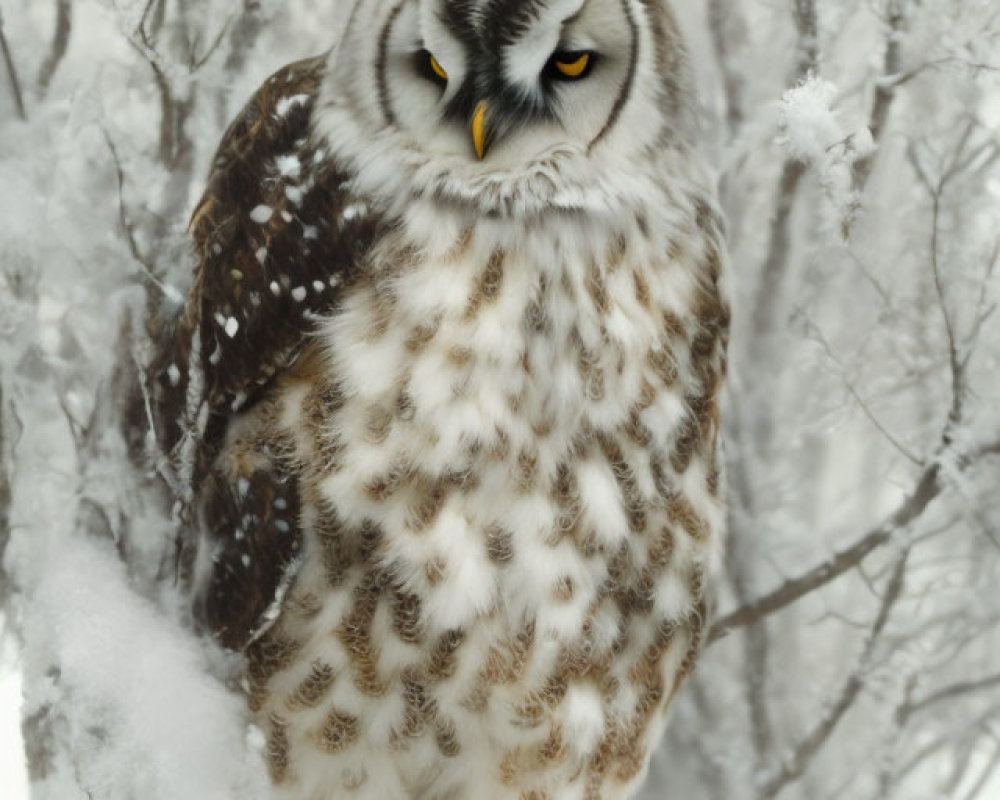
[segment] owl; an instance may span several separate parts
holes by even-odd
[[[146,397],[176,508],[186,527],[176,558],[199,623],[245,659],[244,687],[254,724],[261,730],[276,797],[299,800],[346,798],[625,798],[636,792],[665,725],[667,710],[698,656],[723,525],[717,437],[729,315],[723,235],[711,175],[696,153],[695,102],[679,28],[663,0],[358,0],[338,44],[326,55],[285,67],[267,81],[227,131],[190,224],[198,265],[184,310],[157,332]]]

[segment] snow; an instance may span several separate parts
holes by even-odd
[[[272,217],[274,213],[274,210],[270,205],[262,204],[255,207],[250,213],[251,219],[258,224],[262,225],[268,222]]]
[[[276,158],[276,167],[278,172],[281,176],[295,179],[299,177],[301,173],[301,164],[299,158],[294,155],[283,155]]]
[[[46,692],[29,695],[28,713],[50,706],[59,714],[57,736],[76,761],[57,763],[55,774],[35,788],[39,797],[65,798],[70,781],[78,781],[97,796],[111,798],[141,797],[150,800],[187,800],[195,798],[267,797],[259,754],[247,748],[243,701],[210,676],[208,658],[189,633],[134,591],[112,547],[72,537],[49,556],[46,571],[32,593],[33,606],[24,626],[27,637],[40,639],[53,629],[49,652],[34,652],[26,668],[33,670],[58,665],[59,679]]]
[[[851,223],[858,204],[857,194],[852,185],[852,168],[857,161],[868,157],[874,152],[875,146],[871,132],[865,123],[852,126],[844,122],[835,107],[842,98],[837,86],[829,81],[812,75],[782,95],[778,112],[778,142],[790,158],[810,166],[817,176],[824,191],[824,203],[820,209],[827,236],[836,241],[846,225]]]
[[[23,744],[20,726],[22,683],[17,653],[13,642],[6,634],[5,618],[0,614],[0,796],[7,800],[28,800],[28,780],[23,755]]]
[[[780,129],[782,133],[781,142],[791,157],[809,163],[823,163],[829,149],[843,138],[843,131],[831,107],[838,94],[836,86],[831,82],[815,77],[811,77],[783,94],[780,106]]]
[[[286,116],[294,107],[304,105],[309,99],[308,95],[302,94],[298,94],[281,98],[277,103],[275,112],[278,117]]]
[[[345,221],[350,221],[367,213],[367,206],[363,203],[352,203],[344,208],[341,213],[341,218]]]

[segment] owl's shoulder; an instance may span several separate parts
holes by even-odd
[[[312,115],[324,76],[325,55],[288,65],[267,79],[229,126],[215,155],[203,195],[188,225],[196,261],[194,280],[185,308],[163,341],[164,391],[183,404],[189,367],[200,367],[206,400],[213,413],[244,405],[288,363],[310,329],[312,316],[329,310],[363,258],[379,227],[376,216],[354,212],[359,202],[349,189],[350,174],[323,142],[311,137]],[[191,353],[193,337],[198,339],[198,353]],[[171,365],[174,378],[167,384]]]
[[[310,118],[321,81],[324,58],[316,58],[289,65],[268,78],[228,128],[215,155],[206,188],[189,224],[197,260],[195,285],[189,300],[198,304],[191,314],[199,320],[207,392],[212,406],[249,393],[269,379],[301,337],[306,312],[322,311],[330,302],[332,276],[349,267],[347,254],[335,254],[336,233],[328,230],[331,206],[337,205],[341,175],[310,142]]]
[[[308,135],[311,113],[321,82],[325,58],[321,56],[297,62],[283,67],[268,78],[244,106],[227,128],[213,157],[211,171],[203,194],[191,217],[189,228],[199,253],[204,255],[207,247],[219,243],[217,234],[225,219],[241,207],[250,210],[264,188],[261,171],[277,156],[293,154],[297,149],[296,144]]]

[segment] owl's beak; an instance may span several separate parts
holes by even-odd
[[[486,116],[488,108],[488,104],[484,101],[480,101],[477,105],[473,114],[471,124],[471,133],[475,150],[478,158],[482,160],[484,156],[486,147]]]

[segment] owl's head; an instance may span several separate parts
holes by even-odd
[[[417,193],[495,213],[525,213],[554,205],[570,209],[606,202],[610,184],[619,192],[629,185],[630,174],[644,169],[665,150],[682,145],[690,135],[691,101],[686,63],[677,26],[661,0],[359,0],[339,46],[332,52],[316,126],[340,152],[348,152],[366,190],[385,191],[397,197]]]

